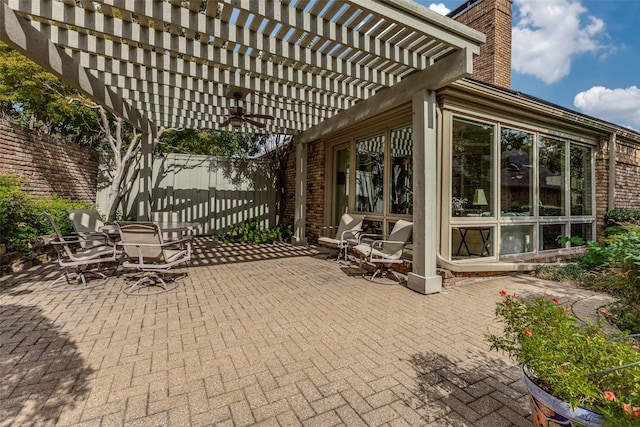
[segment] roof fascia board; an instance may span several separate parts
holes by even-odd
[[[468,49],[462,49],[452,54],[421,71],[414,73],[395,85],[386,89],[346,110],[299,134],[296,138],[297,143],[305,143],[313,141],[347,126],[370,117],[384,112],[411,100],[413,93],[424,89],[431,90],[437,90],[459,79],[471,74],[473,70],[473,55]]]
[[[112,113],[121,117],[133,126],[143,132],[152,133],[154,128],[151,122],[138,111],[134,109],[115,92],[107,87],[83,67],[79,65],[62,50],[57,48],[49,39],[29,25],[28,21],[20,17],[6,4],[2,4],[0,11],[0,39],[33,61],[103,106]]]
[[[457,91],[462,91],[468,93],[485,100],[491,99],[504,106],[510,105],[513,108],[517,108],[520,113],[526,110],[531,111],[537,117],[544,115],[552,118],[555,120],[561,120],[567,122],[574,126],[585,127],[585,126],[600,132],[613,133],[636,142],[640,143],[640,134],[622,126],[611,123],[592,117],[580,114],[567,109],[555,107],[553,105],[527,98],[522,97],[512,93],[478,83],[468,79],[457,81],[442,91],[442,95],[453,94]]]
[[[381,4],[386,4],[385,10],[381,12],[390,19],[402,23],[406,23],[412,26],[420,27],[425,25],[425,21],[430,27],[429,34],[433,37],[461,47],[465,47],[474,53],[479,55],[479,45],[486,42],[486,35],[463,24],[431,10],[412,1],[402,0],[357,0],[360,6],[380,11]],[[446,28],[447,33],[441,28]]]

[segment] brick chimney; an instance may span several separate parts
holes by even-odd
[[[510,88],[511,82],[511,54],[512,32],[512,0],[469,0],[448,14],[449,17],[485,34],[487,42],[480,47],[480,54],[474,60],[474,72],[472,77],[482,81],[506,88]]]

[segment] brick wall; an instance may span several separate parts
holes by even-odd
[[[315,243],[320,234],[321,227],[324,223],[324,215],[325,145],[320,139],[308,144],[307,163],[308,167],[307,172],[306,224],[305,235],[309,242]],[[295,191],[296,151],[295,148],[291,151],[287,164],[286,187],[285,191],[286,199],[285,213],[284,218],[285,224],[293,224],[295,213]]]
[[[640,209],[640,172],[640,146],[630,142],[618,139],[616,144],[615,197],[614,195],[615,208]],[[595,158],[596,210],[597,237],[601,237],[604,232],[604,214],[613,208],[608,204],[609,196],[609,164],[610,150],[608,138],[603,138],[596,150]]]
[[[96,193],[99,158],[95,150],[49,137],[19,126],[14,125],[4,120],[0,120],[0,173],[20,176],[26,180],[25,190],[29,191],[33,196],[51,196],[55,194],[61,197],[92,203],[96,202]]]
[[[454,19],[486,35],[486,43],[480,47],[480,55],[474,58],[474,72],[472,76],[479,80],[510,89],[511,79],[511,56],[512,34],[512,7],[511,0],[483,0],[474,4],[468,9],[456,16],[454,11]]]
[[[615,198],[616,208],[640,209],[640,147],[618,140],[616,147],[616,171]]]
[[[285,188],[283,224],[294,224],[295,212],[295,200],[296,178],[296,152],[295,139],[293,145],[293,146],[289,153],[288,161],[286,165],[285,180]]]
[[[308,151],[308,174],[307,191],[306,236],[309,242],[317,242],[324,220],[325,163],[325,143],[321,140],[317,140],[309,144]]]

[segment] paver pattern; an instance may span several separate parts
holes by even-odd
[[[122,270],[103,287],[75,293],[48,292],[45,285],[61,272],[54,262],[0,278],[0,425],[108,425],[153,426],[163,425],[366,426],[530,426],[529,408],[518,367],[503,355],[489,351],[484,335],[501,330],[493,313],[500,289],[527,294],[546,294],[567,301],[598,300],[597,294],[529,276],[509,276],[458,284],[436,295],[422,296],[402,286],[380,286],[361,279],[359,269],[342,266],[310,249],[285,245],[243,245],[221,244],[199,237],[195,258],[180,286],[170,293],[147,297],[128,297],[121,292],[130,272]]]

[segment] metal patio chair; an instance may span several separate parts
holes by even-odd
[[[110,278],[98,271],[90,270],[89,267],[100,263],[117,262],[119,255],[115,246],[104,243],[100,245],[94,241],[88,241],[81,235],[63,236],[54,219],[50,214],[42,212],[50,223],[56,235],[51,243],[56,250],[59,265],[64,268],[75,268],[75,272],[64,271],[63,275],[56,279],[48,285],[48,289],[54,291],[78,291],[104,285]],[[91,283],[87,281],[88,276],[93,276],[97,279]]]
[[[96,209],[78,209],[76,210],[66,210],[67,214],[73,226],[75,233],[83,238],[83,241],[80,243],[82,247],[100,246],[106,243],[110,243],[108,235],[101,230],[105,225],[99,213]]]
[[[404,249],[411,236],[412,232],[413,223],[405,220],[398,220],[395,224],[389,236],[366,234],[360,235],[360,243],[354,247],[354,251],[360,256],[360,259],[375,267],[375,270],[369,276],[367,273],[363,274],[364,278],[375,283],[382,284],[396,283],[400,284],[406,281],[391,268],[393,264],[399,264],[403,262],[402,255]],[[376,277],[387,278],[390,273],[394,278],[389,278],[387,282],[376,281]],[[367,239],[374,238],[370,243],[363,243],[363,239]]]
[[[187,262],[191,259],[191,237],[185,238],[175,241],[163,242],[162,233],[157,223],[151,222],[123,222],[116,223],[119,227],[121,239],[119,243],[124,249],[127,258],[122,265],[124,267],[137,269],[143,273],[142,277],[135,281],[127,283],[124,294],[137,296],[152,295],[167,292],[174,289],[178,286],[178,280],[186,275],[186,273],[178,276],[171,275],[167,272],[175,266]],[[150,288],[156,288],[150,292]]]
[[[345,213],[341,217],[340,222],[333,237],[329,236],[322,236],[318,238],[318,244],[327,247],[338,250],[337,261],[344,257],[345,263],[347,260],[348,247],[357,244],[359,235],[362,231],[365,216],[363,215]],[[328,227],[323,227],[321,232],[325,233],[329,232],[336,228],[335,226],[330,226]]]

